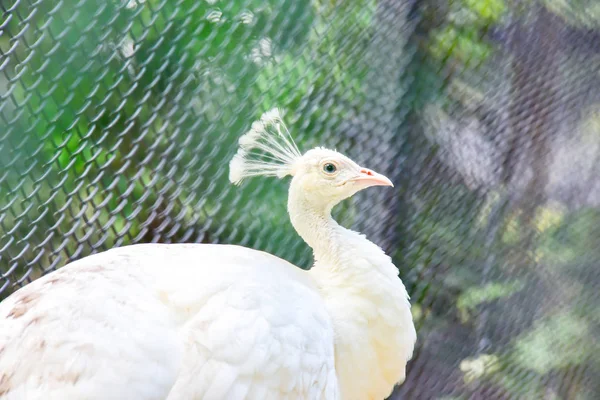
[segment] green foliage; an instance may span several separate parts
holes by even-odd
[[[469,15],[468,19],[470,23],[477,24],[481,26],[488,26],[493,23],[497,23],[500,19],[506,10],[505,0],[463,0],[463,4],[459,5],[461,11]]]
[[[581,26],[592,29],[596,29],[600,28],[600,3],[595,0],[543,0],[544,3],[548,9],[560,16],[574,26],[581,27]]]
[[[589,321],[570,312],[547,317],[537,322],[531,331],[516,339],[514,360],[524,368],[531,369],[542,375],[547,373],[554,369],[564,368],[571,365],[579,365],[587,362],[590,358],[600,351],[600,345],[593,340],[594,333],[590,330]],[[589,343],[589,346],[581,346],[582,342]]]
[[[499,22],[506,10],[504,0],[462,0],[452,2],[445,22],[433,32],[429,47],[430,51],[434,58],[445,64],[458,62],[468,69],[479,67],[493,52],[493,47],[483,38],[490,26]]]
[[[546,220],[548,224],[547,228],[541,231],[538,249],[538,256],[546,263],[556,269],[568,272],[565,268],[573,270],[574,266],[580,265],[584,266],[585,264],[581,258],[600,255],[600,250],[598,247],[598,238],[593,235],[582,235],[581,232],[592,232],[600,221],[600,214],[597,209],[587,209],[583,209],[575,213],[564,215],[555,210],[545,212],[541,211],[538,215],[542,215],[546,214],[552,222]],[[590,249],[593,249],[594,255],[589,255]]]
[[[515,282],[503,283],[486,283],[485,285],[478,287],[470,287],[461,293],[457,300],[456,306],[463,322],[469,321],[471,317],[471,313],[475,310],[477,306],[485,302],[489,302],[508,297],[517,292],[524,289],[525,283],[521,281],[513,281]]]
[[[499,361],[497,356],[486,354],[480,354],[478,357],[461,361],[459,368],[464,374],[463,380],[468,384],[483,377],[495,374],[499,371]]]
[[[437,32],[431,47],[431,52],[433,56],[444,62],[451,60],[457,60],[468,67],[477,67],[491,55],[492,51],[490,46],[481,40],[480,33],[478,29],[472,27],[464,28],[458,28],[454,26],[447,26]]]

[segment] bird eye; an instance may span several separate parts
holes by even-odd
[[[335,173],[337,171],[337,167],[332,163],[326,163],[323,165],[323,169],[326,173],[331,174]]]

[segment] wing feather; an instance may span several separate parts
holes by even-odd
[[[338,388],[335,374],[332,325],[312,281],[303,271],[269,254],[235,246],[209,245],[137,245],[112,250],[83,259],[39,279],[15,293],[0,304],[0,400],[34,399],[138,399],[143,400],[234,399],[336,399]]]

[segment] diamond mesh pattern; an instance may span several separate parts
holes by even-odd
[[[335,210],[339,222],[364,232],[392,255],[411,294],[420,341],[406,381],[391,397],[401,399],[595,399],[599,398],[600,265],[600,10],[594,1],[532,0],[355,0],[351,2],[318,0],[0,0],[0,298],[65,263],[99,251],[137,242],[197,242],[236,243],[269,251],[307,269],[311,254],[289,225],[286,209],[286,184],[272,179],[252,179],[237,189],[227,182],[227,164],[236,149],[236,140],[263,111],[279,105],[300,148],[327,145],[392,178],[396,190],[372,190],[358,195]]]

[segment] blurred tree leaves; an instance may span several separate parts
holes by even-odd
[[[493,50],[490,44],[483,39],[490,27],[500,21],[506,10],[505,0],[463,0],[450,2],[446,14],[445,21],[433,33],[430,45],[430,51],[434,58],[445,64],[458,62],[465,68],[474,68],[480,65],[491,55]]]
[[[504,298],[509,296],[516,292],[524,289],[526,283],[519,281],[513,281],[515,282],[503,283],[488,283],[481,287],[470,287],[462,292],[458,298],[456,306],[460,314],[461,319],[464,323],[468,322],[471,317],[470,314],[475,310],[477,306],[484,302],[488,302]]]
[[[544,4],[553,12],[559,15],[572,25],[577,26],[581,26],[592,29],[596,29],[600,28],[600,3],[594,0],[543,0]]]
[[[530,331],[515,341],[515,362],[519,363],[522,367],[534,370],[538,374],[543,375],[553,370],[584,363],[599,353],[600,345],[591,338],[595,334],[590,331],[589,322],[586,318],[567,312],[548,317],[537,322]],[[581,346],[582,342],[589,343],[591,346]]]

